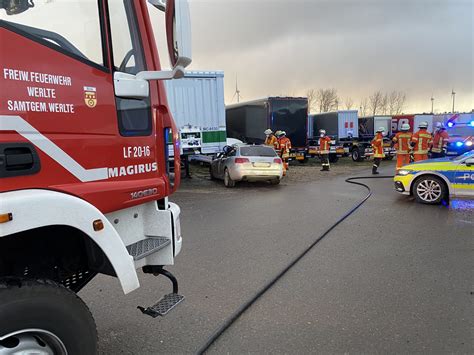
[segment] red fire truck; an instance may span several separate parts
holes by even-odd
[[[169,110],[162,80],[182,77],[191,60],[189,8],[186,0],[120,0],[46,1],[20,0],[1,0],[0,5],[0,353],[92,354],[96,352],[97,335],[94,321],[87,307],[76,295],[96,274],[116,276],[126,294],[140,287],[136,269],[156,275],[163,275],[172,281],[173,291],[151,307],[138,307],[142,312],[154,317],[165,314],[184,298],[178,294],[177,279],[163,267],[172,264],[181,247],[180,208],[167,199],[179,186],[179,147],[177,131]],[[163,10],[172,70],[161,69],[150,17]],[[170,162],[167,155],[170,144],[174,146],[174,163]]]

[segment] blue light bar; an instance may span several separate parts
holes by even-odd
[[[456,141],[456,146],[459,147],[460,147],[464,144],[462,142],[458,141],[457,143]]]
[[[474,121],[472,121],[468,124],[471,124],[469,125],[474,127]]]
[[[450,128],[454,126],[454,122],[451,122],[451,121],[447,123],[447,126],[450,127]]]

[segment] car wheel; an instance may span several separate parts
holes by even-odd
[[[230,175],[227,168],[226,168],[224,172],[224,185],[229,188],[231,188],[235,186],[235,181],[231,179]]]
[[[277,185],[280,184],[281,180],[279,179],[274,179],[276,180],[272,180],[269,182],[273,185]]]
[[[63,286],[48,280],[0,280],[0,319],[5,320],[0,322],[0,354],[24,353],[47,354],[97,354],[97,333],[95,323],[89,310],[82,300],[73,292]]]
[[[213,173],[212,163],[209,168],[209,172],[211,180],[216,180],[216,178]]]
[[[445,183],[440,178],[433,176],[425,176],[418,178],[415,183],[413,189],[413,194],[418,202],[426,204],[440,204],[446,197],[448,192]]]

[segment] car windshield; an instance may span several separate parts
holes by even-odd
[[[240,150],[240,155],[243,156],[252,156],[271,157],[276,156],[275,152],[272,148],[268,147],[260,146],[250,146],[246,147],[241,147]]]
[[[452,160],[455,161],[459,161],[464,159],[468,157],[474,157],[474,151],[470,151],[468,152],[467,152],[459,156],[453,158]]]

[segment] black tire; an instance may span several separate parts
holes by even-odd
[[[211,181],[212,180],[216,180],[216,178],[213,173],[212,167],[212,163],[209,167],[209,172]]]
[[[337,163],[337,162],[339,159],[340,158],[336,155],[331,155],[330,153],[329,158],[329,162],[332,163]]]
[[[447,200],[448,192],[445,182],[441,178],[431,175],[426,175],[418,178],[414,183],[412,190],[413,195],[417,202],[425,204],[435,205]]]
[[[359,149],[358,148],[354,148],[353,150],[352,148],[351,154],[352,160],[355,162],[359,162],[363,160],[362,155]]]
[[[235,181],[231,179],[230,175],[227,168],[225,168],[224,175],[224,185],[228,188],[236,187],[235,186]]]
[[[25,332],[21,335],[14,335],[0,342],[0,352],[2,352],[2,346],[14,351],[19,342],[37,339],[39,349],[44,346],[54,349],[56,353],[61,354],[53,338],[60,340],[69,355],[90,354],[97,354],[97,332],[94,320],[89,310],[85,304],[75,293],[56,283],[48,280],[30,280],[12,281],[0,280],[0,321],[0,338],[25,330],[32,329],[44,331],[39,333]],[[47,333],[55,335],[49,338]]]

